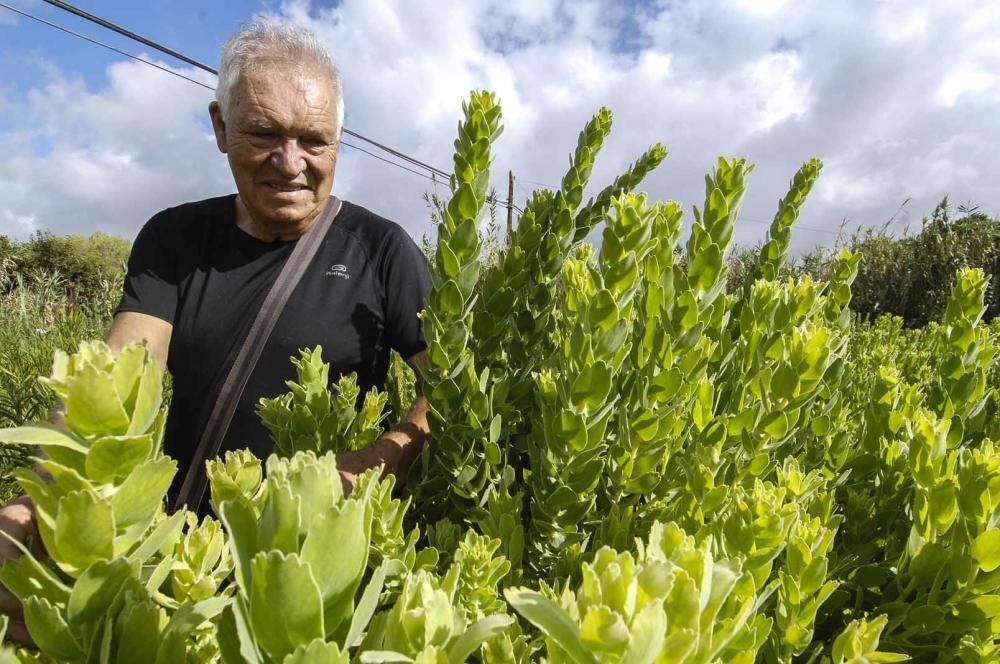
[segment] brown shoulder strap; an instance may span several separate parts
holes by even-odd
[[[267,295],[258,313],[216,400],[174,506],[175,510],[187,505],[190,509],[197,510],[203,498],[207,485],[205,462],[217,456],[243,392],[261,354],[264,346],[284,306],[315,254],[342,205],[338,198],[332,196],[316,223],[300,238]]]

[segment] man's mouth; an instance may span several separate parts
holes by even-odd
[[[268,182],[264,185],[278,192],[293,192],[306,189],[306,185],[296,184],[284,184]]]

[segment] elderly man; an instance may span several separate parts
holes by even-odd
[[[246,26],[224,45],[216,99],[208,106],[218,148],[227,155],[238,193],[170,208],[155,215],[139,233],[132,250],[123,296],[106,341],[115,352],[130,341],[147,340],[153,356],[173,373],[174,392],[165,435],[165,451],[180,462],[174,495],[185,477],[215,401],[265,297],[300,238],[315,225],[330,203],[345,108],[338,73],[325,49],[308,30],[257,21]],[[221,449],[248,447],[261,457],[271,453],[271,440],[253,412],[258,398],[283,393],[285,380],[295,375],[288,359],[301,348],[321,344],[335,374],[357,372],[362,391],[384,384],[392,348],[414,365],[425,347],[418,318],[430,287],[426,260],[401,226],[345,201],[281,313],[239,401]],[[344,481],[350,489],[355,474],[380,464],[402,476],[428,434],[425,399],[418,397],[405,419],[367,449],[337,457]],[[22,498],[0,509],[0,527],[23,541],[34,529],[31,501]],[[27,642],[19,606],[11,595],[2,590],[0,610],[13,616],[10,637]],[[0,560],[17,555],[13,546],[0,540]]]

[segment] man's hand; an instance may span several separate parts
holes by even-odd
[[[336,456],[337,467],[341,477],[345,497],[350,495],[356,486],[357,476],[369,469],[377,466],[385,462],[378,456],[373,445],[356,451],[341,453]]]
[[[337,466],[340,472],[345,496],[350,494],[356,483],[356,476],[371,468],[383,466],[383,472],[395,475],[397,480],[396,487],[404,486],[410,465],[419,454],[423,445],[431,437],[427,419],[428,403],[423,393],[423,384],[420,371],[421,364],[428,362],[424,351],[406,360],[417,375],[417,396],[403,420],[387,431],[370,446],[350,452],[338,454],[336,458]]]
[[[348,497],[352,494],[356,484],[357,478],[357,474],[353,472],[338,468],[342,483],[343,493],[344,497]]]
[[[38,536],[33,502],[25,496],[0,507],[0,529],[26,546],[33,543],[32,553],[43,559],[45,554]],[[23,609],[20,600],[0,585],[0,612],[10,617],[7,633],[7,639],[15,643],[29,647],[36,647],[25,627]],[[7,561],[20,557],[21,551],[5,537],[0,536],[0,565]]]

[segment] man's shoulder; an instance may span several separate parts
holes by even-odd
[[[141,228],[133,244],[133,253],[147,251],[186,252],[193,242],[196,243],[214,228],[221,228],[231,214],[233,195],[229,195],[188,202],[163,209],[152,216]]]
[[[166,208],[157,213],[149,220],[148,224],[160,226],[172,224],[203,223],[208,220],[218,219],[223,220],[232,209],[234,194],[187,202]]]
[[[413,240],[408,232],[398,223],[375,213],[365,207],[345,200],[343,204],[342,212],[337,216],[334,228],[351,236],[362,245],[370,256],[374,256],[380,253],[387,247],[392,246],[403,240]]]

